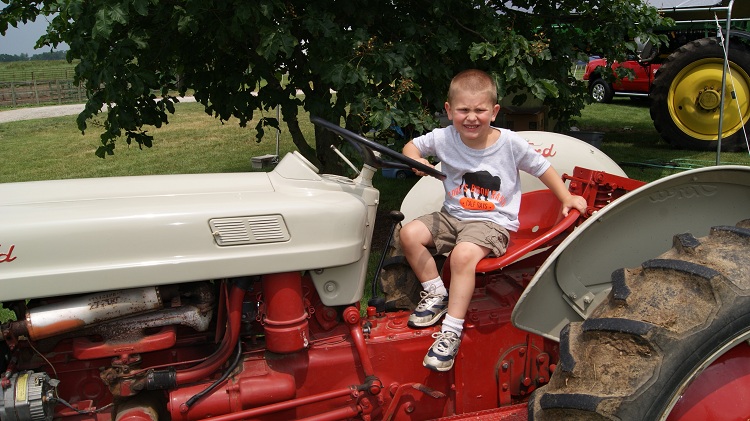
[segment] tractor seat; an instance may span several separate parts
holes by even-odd
[[[514,262],[528,253],[545,245],[572,226],[579,217],[579,212],[572,209],[564,219],[561,212],[562,204],[550,190],[538,190],[523,194],[519,214],[520,227],[517,232],[511,232],[508,246],[505,254],[499,257],[488,257],[480,261],[477,265],[476,272],[481,273],[496,271]]]
[[[579,212],[572,209],[564,219],[561,212],[562,204],[551,191],[546,189],[523,193],[519,213],[520,226],[517,232],[511,232],[508,246],[505,254],[498,257],[488,257],[481,260],[477,265],[476,272],[481,273],[493,272],[501,269],[516,261],[528,253],[542,247],[546,247],[558,244],[559,240],[552,242],[561,234],[573,226],[579,216]],[[444,279],[450,278],[449,265],[450,260],[448,257],[442,270]]]

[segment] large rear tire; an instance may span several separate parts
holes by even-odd
[[[716,150],[718,141],[718,124],[719,120],[724,56],[722,45],[716,38],[705,38],[688,43],[672,53],[656,74],[651,95],[652,102],[650,113],[656,129],[666,141],[676,148],[696,150]],[[730,43],[729,54],[731,77],[727,74],[727,88],[723,96],[725,100],[722,134],[722,151],[735,151],[747,149],[743,129],[750,130],[748,114],[750,107],[750,51],[738,41]],[[731,98],[733,90],[737,100]]]
[[[705,368],[740,343],[744,345],[750,334],[750,272],[747,268],[747,257],[750,252],[750,219],[733,226],[713,227],[708,236],[698,239],[689,234],[675,235],[671,250],[655,259],[644,262],[640,268],[615,271],[612,276],[612,290],[608,299],[597,308],[586,321],[568,325],[561,333],[560,362],[548,385],[535,391],[529,403],[529,420],[665,420],[678,400]],[[725,408],[720,408],[729,419],[744,419],[748,414],[732,414]]]

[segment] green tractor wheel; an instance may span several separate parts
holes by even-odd
[[[730,44],[729,55],[729,66],[726,89],[722,95],[722,83],[724,56],[722,45],[716,38],[704,38],[689,43],[681,47],[671,55],[657,73],[652,92],[651,116],[657,129],[665,140],[676,148],[698,150],[717,150],[721,98],[725,98],[722,130],[722,149],[727,152],[747,149],[745,138],[748,127],[750,104],[750,51],[738,41]]]

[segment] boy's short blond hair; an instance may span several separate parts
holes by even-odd
[[[497,103],[497,87],[493,78],[485,72],[477,69],[468,69],[461,72],[454,76],[449,87],[447,100],[449,104],[458,92],[482,93],[486,93],[493,105]]]

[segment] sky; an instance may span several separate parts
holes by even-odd
[[[30,56],[50,51],[49,47],[42,49],[35,50],[34,46],[37,40],[46,32],[47,22],[44,17],[40,17],[34,22],[29,22],[26,24],[20,24],[17,28],[9,27],[5,36],[0,36],[0,54],[18,55],[24,53]],[[66,50],[68,46],[62,45],[57,50]]]

